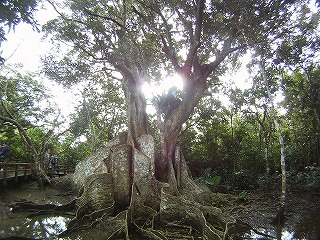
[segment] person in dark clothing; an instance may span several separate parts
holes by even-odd
[[[43,168],[46,172],[49,171],[50,161],[50,149],[49,149],[45,152],[44,157]]]
[[[10,155],[10,147],[6,144],[8,143],[4,142],[1,148],[1,150],[0,154],[1,158],[0,169],[2,169],[2,165],[8,163]]]
[[[56,155],[52,155],[54,156],[51,156],[51,164],[54,172],[55,172],[57,163],[57,159],[58,159]]]

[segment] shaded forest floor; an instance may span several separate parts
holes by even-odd
[[[232,215],[244,222],[248,223],[256,229],[261,232],[279,239],[279,235],[283,235],[281,239],[320,239],[320,193],[302,192],[289,192],[287,196],[287,203],[286,214],[287,218],[284,227],[278,228],[271,224],[272,219],[277,214],[279,199],[279,192],[274,191],[270,192],[266,192],[257,190],[251,190],[249,191],[231,191],[227,194],[217,193],[215,199],[211,204],[222,209],[223,211]],[[71,200],[74,196],[68,191],[61,192],[48,187],[44,190],[40,190],[35,182],[30,182],[17,186],[8,186],[4,189],[2,188],[0,194],[0,219],[6,218],[10,213],[7,207],[10,203],[20,200],[29,200],[39,204],[52,203],[65,203]],[[267,237],[263,237],[253,233],[240,237],[248,239],[270,239]]]

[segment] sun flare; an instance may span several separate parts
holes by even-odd
[[[183,82],[180,76],[176,74],[167,77],[158,85],[153,83],[149,84],[150,83],[145,82],[142,87],[142,90],[148,100],[154,97],[155,96],[166,94],[171,87],[175,87],[181,90],[183,89]]]

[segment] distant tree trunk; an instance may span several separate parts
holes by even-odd
[[[91,115],[90,110],[87,105],[85,94],[83,94],[83,108],[86,116],[85,117],[88,123],[88,127],[90,131],[91,135],[90,139],[91,149],[92,152],[96,150],[97,146],[97,139],[98,139],[94,124],[92,120],[92,119]]]
[[[267,91],[268,99],[269,97],[270,110],[273,120],[276,129],[278,134],[279,142],[281,150],[281,158],[280,162],[281,166],[281,180],[282,178],[281,185],[281,192],[279,209],[276,217],[274,218],[273,223],[275,224],[282,225],[284,221],[285,214],[286,192],[286,170],[285,153],[285,149],[284,140],[281,131],[280,125],[277,119],[277,118],[274,106],[273,98],[270,91],[269,82],[265,71],[264,64],[265,63],[260,62],[260,69],[262,73],[262,77],[264,81]]]
[[[268,191],[269,187],[269,178],[270,174],[269,159],[269,149],[267,135],[264,129],[263,132],[264,130],[263,135],[263,140],[264,146],[265,152],[264,150],[265,160],[265,170],[266,168],[265,177],[265,187]]]
[[[280,204],[278,213],[275,219],[274,218],[274,223],[281,224],[283,224],[285,215],[285,211],[286,193],[286,172],[285,153],[285,147],[283,137],[281,133],[280,125],[275,117],[275,113],[274,116],[274,122],[278,135],[280,145],[281,149],[281,174],[282,178]]]
[[[265,168],[265,189],[268,190],[269,188],[269,178],[270,174],[269,157],[269,145],[267,132],[264,124],[266,117],[267,113],[267,109],[265,105],[264,104],[264,109],[263,118],[261,121],[259,117],[258,111],[256,111],[256,117],[261,129],[263,141],[264,147]]]
[[[15,126],[16,126],[19,132],[21,138],[25,144],[29,149],[32,152],[33,156],[34,166],[39,176],[45,178],[50,184],[51,182],[49,178],[42,167],[41,160],[41,156],[45,155],[42,147],[39,152],[34,146],[32,141],[23,127],[19,122],[12,118],[0,115],[0,119],[4,121],[9,122]],[[46,135],[46,137],[49,137],[43,140],[42,145],[45,146],[51,135],[53,131],[50,130]],[[40,183],[42,184],[41,180]]]
[[[320,137],[318,133],[316,136],[316,163],[319,167],[320,165]]]

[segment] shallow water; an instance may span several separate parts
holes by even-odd
[[[272,228],[267,229],[261,228],[255,229],[264,234],[271,236],[269,237],[265,236],[257,233],[251,230],[250,232],[243,235],[241,239],[270,239],[293,240],[320,240],[320,207],[307,211],[302,217],[300,222],[295,226],[289,226],[286,223],[282,228],[275,226]]]
[[[57,239],[57,235],[58,235],[65,230],[67,225],[70,220],[70,217],[56,216],[41,216],[29,218],[23,213],[12,213],[6,218],[1,220],[1,224],[0,237],[17,236],[30,238],[51,239]]]
[[[95,230],[86,230],[71,234],[64,238],[59,237],[59,234],[66,230],[66,227],[73,217],[69,215],[52,215],[30,216],[31,212],[12,212],[8,206],[9,204],[17,201],[26,200],[31,201],[37,204],[53,204],[60,205],[68,203],[75,197],[69,192],[63,192],[47,188],[44,190],[39,189],[36,182],[29,182],[18,186],[10,185],[5,188],[0,189],[0,238],[4,238],[12,236],[16,236],[34,239],[45,239],[52,240],[50,239],[85,240],[90,240],[94,239],[98,240],[106,238],[105,237],[102,232]]]
[[[54,216],[50,215],[28,218],[25,213],[11,213],[10,217],[3,219],[0,223],[0,238],[3,238],[11,236],[16,236],[35,239],[45,239],[52,240],[57,239],[78,240],[82,240],[103,239],[104,236],[103,233],[96,230],[89,230],[81,231],[76,233],[72,233],[67,237],[59,237],[59,234],[66,230],[67,225],[71,219],[70,217],[62,216]]]
[[[33,217],[31,218],[27,217],[28,213],[14,212],[13,213],[9,213],[7,217],[1,220],[0,225],[0,238],[12,236],[17,236],[38,239],[66,239],[71,240],[102,239],[105,237],[102,232],[95,230],[86,230],[71,234],[67,237],[63,238],[59,238],[58,235],[66,229],[67,225],[72,218],[68,216],[55,216],[49,215]],[[293,240],[298,239],[315,240],[320,239],[320,208],[315,210],[308,212],[298,225],[293,228],[292,227],[280,229],[275,227],[274,229],[266,229],[258,228],[257,230],[265,235],[258,234],[252,231],[243,235],[241,239],[270,239]]]

